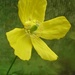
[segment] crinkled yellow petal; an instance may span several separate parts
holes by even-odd
[[[46,44],[46,43],[39,38],[34,36],[35,37],[31,37],[31,40],[34,47],[37,52],[41,57],[42,58],[46,60],[52,61],[57,60],[57,56],[58,57]]]
[[[8,40],[11,46],[15,51],[15,55],[19,57],[20,59],[25,60],[29,60],[31,56],[32,45],[30,39],[25,33],[24,29],[16,28],[6,33],[7,37]]]
[[[46,0],[19,0],[18,4],[18,8],[19,12],[18,10],[19,16],[23,24],[25,25],[25,22],[29,20],[36,20],[40,22],[42,22],[44,19],[46,7],[47,3]]]
[[[71,26],[67,19],[63,16],[61,16],[56,18],[55,18],[51,20],[46,21],[43,23],[41,24],[43,25],[40,25],[37,31],[37,33],[38,33],[40,37],[47,39],[52,39],[50,40],[55,39],[59,39],[63,37],[64,37],[69,30]]]

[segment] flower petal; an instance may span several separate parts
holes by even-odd
[[[15,51],[15,55],[17,55],[20,59],[25,60],[29,60],[31,56],[31,52],[32,46],[30,39],[25,33],[24,29],[16,28],[6,33],[7,37],[8,40],[11,46]]]
[[[42,22],[44,19],[45,12],[46,8],[46,4],[47,4],[46,0],[19,0],[18,5],[19,12],[18,10],[19,16],[23,24],[25,25],[25,22],[29,20],[39,20],[37,21]]]
[[[31,40],[34,47],[37,52],[41,57],[42,58],[46,60],[51,60],[49,61],[57,60],[57,58],[58,56],[45,44],[40,38],[36,37],[31,37]]]
[[[69,30],[71,26],[67,19],[63,16],[59,17],[58,17],[51,20],[45,21],[47,22],[42,23],[42,25],[40,25],[38,30],[37,31],[37,32],[40,36],[41,37],[43,38],[52,40],[53,39],[59,39],[65,36],[66,34]]]

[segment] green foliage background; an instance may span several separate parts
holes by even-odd
[[[59,57],[57,61],[53,61],[53,62],[42,60],[39,56],[33,48],[33,50],[31,59],[28,61],[23,61],[18,58],[17,59],[14,64],[10,71],[9,75],[75,75],[75,0],[47,0],[48,2],[46,14],[46,18],[45,20],[51,19],[56,17],[59,16],[64,15],[68,19],[72,26],[70,30],[67,35],[63,38],[59,40],[44,40],[53,51],[57,53]],[[0,0],[0,75],[6,75],[6,73],[8,70],[11,64],[15,57],[14,52],[14,50],[10,47],[6,37],[6,32],[10,30],[15,28],[16,27],[22,27],[22,25],[19,19],[18,15],[18,11],[17,4],[18,0]]]

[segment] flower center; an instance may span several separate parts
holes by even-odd
[[[30,29],[30,33],[32,33],[37,30],[38,26],[37,25],[33,25]]]
[[[34,21],[36,20],[32,21],[28,20],[30,21],[25,22],[24,29],[25,27],[25,32],[28,34],[33,34],[37,29],[39,25],[38,22]]]

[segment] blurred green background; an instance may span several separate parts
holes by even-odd
[[[72,26],[70,30],[67,35],[63,38],[59,40],[44,40],[53,51],[57,53],[59,57],[57,61],[53,61],[53,62],[42,60],[39,56],[33,48],[33,50],[31,59],[28,61],[23,61],[18,58],[16,60],[13,66],[10,71],[9,75],[75,75],[75,0],[47,0],[48,3],[47,8],[46,14],[46,18],[45,20],[51,19],[58,16],[64,15],[68,19]],[[18,0],[0,0],[0,75],[6,75],[7,72],[11,64],[15,57],[14,52],[14,50],[10,47],[6,37],[6,32],[10,30],[15,28],[16,27],[22,27],[22,24],[20,20],[19,21],[18,12],[17,4]]]

